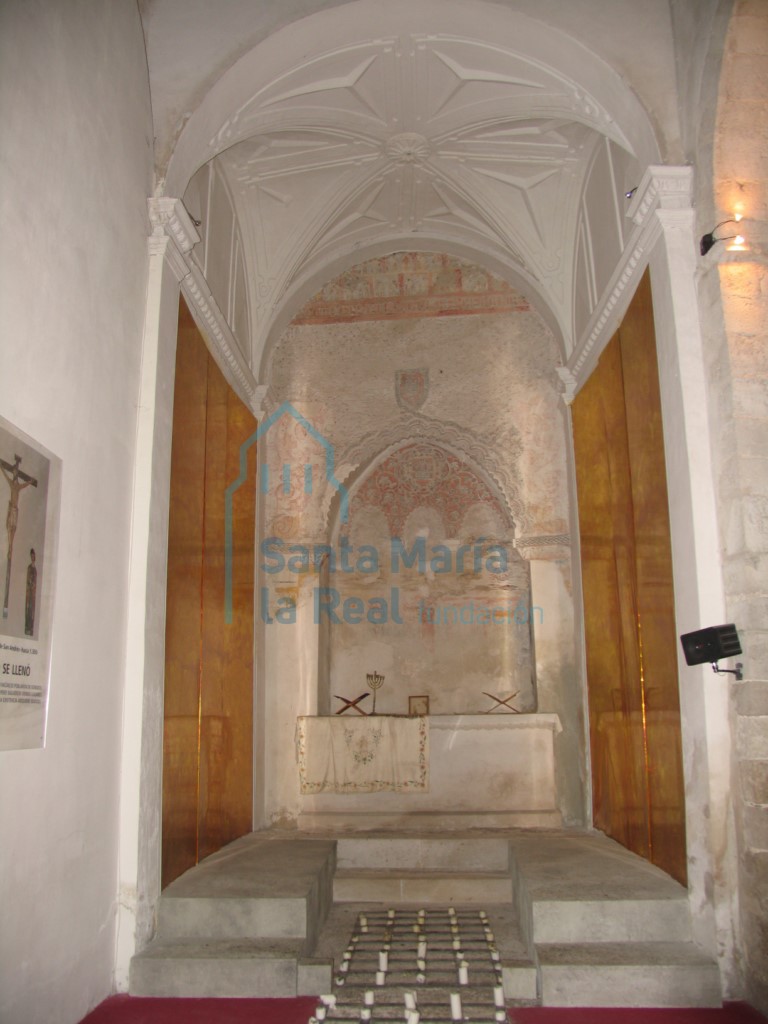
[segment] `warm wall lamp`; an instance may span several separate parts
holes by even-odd
[[[720,226],[729,223],[737,223],[742,220],[742,215],[737,213],[734,218],[725,220],[715,225],[711,232],[704,234],[700,241],[700,255],[705,256],[717,242],[732,239],[734,240],[734,247],[740,247],[744,245],[745,239],[739,234],[720,237],[715,237],[715,233]]]
[[[731,623],[707,628],[682,635],[680,637],[687,665],[711,663],[713,671],[718,674],[734,674],[738,682],[743,678],[743,664],[737,661],[735,669],[720,669],[717,663],[719,660],[741,654],[742,650],[735,625]]]

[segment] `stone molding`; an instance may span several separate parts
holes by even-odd
[[[688,166],[671,166],[651,165],[647,169],[626,213],[635,226],[622,255],[581,337],[575,346],[566,367],[558,368],[558,373],[563,383],[563,399],[568,405],[591,373],[605,345],[618,327],[650,258],[650,254],[663,232],[663,217],[673,211],[689,211],[692,206],[693,184],[693,169]]]
[[[265,388],[258,387],[248,364],[226,319],[213,296],[203,273],[190,254],[200,237],[191,218],[180,199],[171,197],[153,197],[148,200],[148,210],[152,231],[149,240],[149,254],[162,254],[173,270],[192,314],[206,341],[210,352],[227,380],[239,396],[255,415],[259,415]]]
[[[191,218],[180,199],[172,197],[153,197],[148,200],[148,212],[154,235],[165,234],[172,238],[181,253],[186,254],[200,241],[200,237]]]
[[[234,335],[210,290],[202,271],[195,263],[191,263],[187,276],[181,282],[181,289],[190,306],[190,310],[196,322],[208,340],[208,346],[217,364],[226,378],[255,415],[259,414],[263,390],[257,384]]]

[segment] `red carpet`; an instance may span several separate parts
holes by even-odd
[[[315,998],[279,999],[175,999],[141,998],[118,995],[106,1000],[87,1016],[80,1024],[306,1024],[317,1002]],[[766,1024],[767,1018],[745,1004],[732,1002],[721,1009],[661,1009],[513,1008],[508,1011],[511,1024]]]
[[[317,1005],[317,999],[310,997],[291,999],[205,999],[141,998],[118,994],[102,1003],[83,1020],[82,1024],[306,1024]]]
[[[511,1024],[765,1024],[766,1018],[745,1003],[730,1003],[719,1009],[675,1008],[670,1009],[556,1008],[511,1008],[508,1013]]]

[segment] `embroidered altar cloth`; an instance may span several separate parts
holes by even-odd
[[[382,791],[424,792],[429,790],[429,730],[427,717],[403,717],[382,715],[352,718],[340,716],[322,717],[301,716],[297,719],[296,748],[302,794],[327,793],[362,793]]]

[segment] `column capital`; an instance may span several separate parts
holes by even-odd
[[[200,236],[197,231],[193,221],[180,199],[171,197],[153,197],[148,199],[148,211],[153,236],[165,234],[172,238],[181,253],[186,255],[200,240]]]
[[[689,166],[676,166],[650,165],[646,170],[627,211],[627,216],[641,228],[658,209],[679,210],[692,208],[693,198],[693,168]]]

